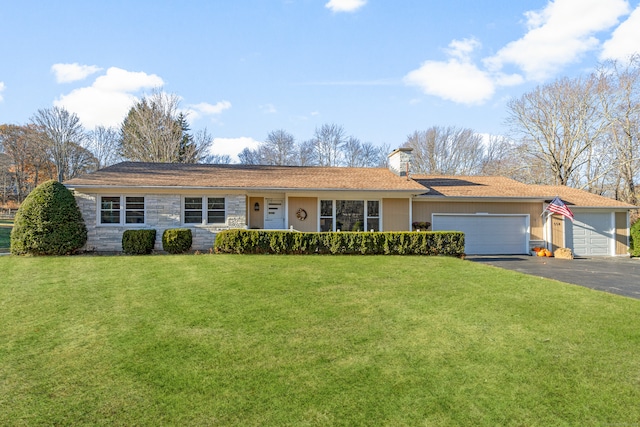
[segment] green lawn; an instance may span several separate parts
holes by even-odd
[[[8,220],[0,219],[0,253],[4,252],[8,252],[10,245],[10,233],[13,226],[13,220]]]
[[[501,270],[453,258],[400,257],[187,255],[183,256],[105,257],[0,257],[0,425],[145,425],[332,426],[385,425],[464,426],[638,425],[640,413],[640,301]]]

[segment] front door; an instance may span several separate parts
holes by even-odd
[[[562,215],[554,215],[551,217],[552,231],[552,251],[556,251],[559,248],[564,248],[564,221]]]
[[[285,225],[284,222],[285,218],[284,211],[284,200],[280,199],[266,199],[266,210],[264,222],[264,229],[285,229]]]

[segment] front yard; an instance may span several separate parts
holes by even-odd
[[[181,256],[152,256],[0,257],[0,425],[488,425],[634,425],[640,418],[640,301],[445,257],[273,256],[189,255]]]

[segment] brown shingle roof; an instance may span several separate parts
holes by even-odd
[[[550,200],[557,195],[570,206],[591,207],[636,208],[625,203],[577,189],[564,186],[529,185],[504,177],[482,176],[444,176],[412,175],[415,180],[430,190],[423,198],[440,197],[459,197],[480,198],[484,197],[499,198],[527,198],[545,200]]]
[[[398,176],[386,169],[378,168],[308,167],[284,166],[188,164],[161,163],[123,162],[65,182],[67,186],[75,188],[92,187],[173,187],[196,188],[250,189],[321,190],[404,191],[418,193],[426,191],[424,187],[415,181]]]
[[[565,186],[537,185],[532,185],[531,191],[540,194],[548,194],[553,196],[557,195],[566,203],[571,207],[571,205],[582,207],[616,207],[634,209],[638,209],[638,207],[606,197],[590,193],[586,191]]]

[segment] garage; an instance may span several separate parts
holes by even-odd
[[[573,251],[576,256],[607,256],[612,254],[613,240],[612,234],[613,224],[612,213],[606,213],[592,212],[586,213],[574,213],[574,220],[571,227],[572,237],[569,241],[573,241]]]
[[[529,236],[529,215],[470,214],[432,214],[432,230],[437,231],[461,231],[465,233],[465,253],[470,254],[487,255],[510,254],[528,254]]]

